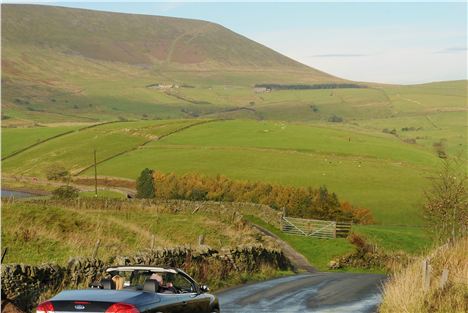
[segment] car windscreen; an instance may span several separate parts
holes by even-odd
[[[135,270],[131,271],[115,271],[110,273],[112,277],[120,276],[124,280],[123,285],[123,289],[131,289],[142,290],[145,282],[148,279],[156,279],[160,282],[162,281],[161,286],[166,287],[174,287],[178,293],[186,293],[195,292],[195,288],[190,280],[179,274],[172,273],[166,272],[154,272],[146,270]]]

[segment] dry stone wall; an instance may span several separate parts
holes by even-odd
[[[292,269],[289,261],[284,255],[281,250],[266,248],[260,245],[253,246],[240,246],[235,248],[218,251],[206,246],[195,249],[188,247],[178,247],[167,249],[160,249],[150,250],[130,256],[119,256],[105,261],[97,259],[85,258],[72,258],[66,265],[48,264],[33,266],[21,264],[10,264],[2,265],[2,299],[7,299],[25,312],[32,312],[34,307],[40,302],[64,289],[86,287],[90,283],[105,276],[105,270],[108,266],[137,264],[175,267],[180,268],[192,275],[197,281],[210,284],[214,287],[221,286],[223,282],[228,281],[235,275],[253,274],[267,270],[273,271]]]

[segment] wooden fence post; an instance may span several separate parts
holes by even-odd
[[[2,253],[1,259],[1,263],[3,263],[3,261],[8,251],[8,247],[5,247]]]
[[[282,211],[280,218],[280,228],[282,232],[284,229],[284,220],[283,220],[286,215],[285,209],[283,206]]]
[[[424,259],[422,263],[422,278],[423,276],[422,283],[423,291],[428,291],[430,287],[430,283],[431,267],[428,259]]]
[[[99,238],[96,242],[92,256],[93,260],[94,259],[97,257],[97,253],[100,245],[100,240]]]
[[[432,273],[432,267],[429,263],[428,268],[428,275],[427,286],[427,290],[431,289],[430,288],[430,285]]]
[[[198,241],[198,245],[200,246],[204,245],[204,241],[205,237],[203,233],[202,235],[199,236]]]
[[[155,235],[153,234],[151,238],[151,246],[150,244],[151,250],[154,250],[155,240]]]
[[[443,289],[445,286],[447,282],[448,278],[448,270],[449,269],[445,268],[442,273],[440,280],[440,284],[439,285],[440,289]]]

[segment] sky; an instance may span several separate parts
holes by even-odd
[[[407,84],[449,80],[467,79],[467,4],[463,1],[449,3],[427,2],[361,2],[357,3],[345,2],[255,2],[105,2],[95,3],[86,2],[48,2],[44,4],[118,12],[168,16],[200,19],[218,23],[230,29],[307,65],[340,77],[357,81],[366,81]],[[17,3],[20,1],[3,1],[3,3]]]

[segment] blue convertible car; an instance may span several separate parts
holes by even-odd
[[[220,312],[218,300],[214,295],[208,293],[208,287],[199,284],[181,269],[146,266],[122,266],[120,267],[111,267],[106,270],[108,278],[103,279],[99,282],[91,284],[91,288],[84,290],[70,290],[61,292],[51,299],[40,304],[37,308],[36,313],[102,312],[109,313],[142,313],[146,312],[159,313],[181,313],[192,312],[207,313]]]

